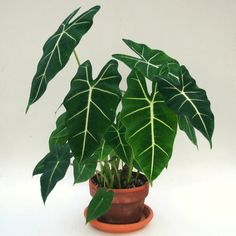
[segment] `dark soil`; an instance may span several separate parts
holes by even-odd
[[[112,188],[115,189],[125,189],[138,187],[143,185],[147,182],[147,178],[142,174],[138,172],[132,172],[132,176],[130,181],[128,184],[127,177],[127,173],[123,171],[121,171],[120,174],[120,180],[121,188],[115,180]],[[103,185],[105,184],[98,181],[99,177],[99,176],[96,175],[92,177],[92,179],[93,183],[99,187],[108,187]]]

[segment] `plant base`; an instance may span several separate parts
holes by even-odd
[[[129,224],[111,224],[102,222],[98,220],[94,220],[90,222],[91,225],[97,229],[105,232],[116,233],[126,233],[136,231],[144,227],[145,226],[152,220],[153,216],[153,212],[151,208],[149,206],[145,205],[144,204],[144,208],[143,213],[141,219],[137,222]],[[86,216],[86,213],[87,207],[84,211],[84,215]]]

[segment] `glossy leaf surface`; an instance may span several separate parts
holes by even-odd
[[[212,136],[214,128],[214,116],[212,112],[210,107],[210,103],[208,99],[205,91],[197,86],[195,80],[191,76],[185,66],[178,67],[166,65],[162,70],[157,78],[159,86],[159,89],[165,100],[167,105],[177,113],[177,114],[187,116],[193,127],[197,129],[206,137],[212,147]]]
[[[69,145],[65,144],[67,145],[61,146],[54,146],[53,150],[50,153],[50,159],[48,159],[47,164],[46,162],[45,168],[40,179],[41,189],[41,194],[44,202],[45,202],[49,194],[53,189],[59,180],[63,179],[70,164],[70,159],[71,157]]]
[[[106,132],[105,135],[105,139],[107,144],[111,146],[119,157],[128,165],[130,164],[130,161],[132,152],[131,148],[128,144],[125,138],[125,126],[121,123],[120,118],[119,116],[118,116],[116,124],[112,124]]]
[[[112,191],[107,191],[107,189],[105,188],[99,188],[98,190],[90,202],[88,207],[87,210],[86,223],[87,223],[92,220],[96,219],[101,216],[105,214],[109,209],[111,206],[114,194]]]
[[[107,159],[108,155],[110,155],[112,153],[113,149],[110,145],[108,145],[104,139],[103,139],[100,145],[95,152],[95,154],[94,154],[98,160],[102,161],[106,159]]]
[[[86,181],[92,177],[95,173],[96,168],[97,164],[97,158],[94,156],[84,160],[86,161],[78,162],[77,158],[76,160],[75,158],[73,162],[74,172],[74,183],[80,183]]]
[[[32,173],[33,177],[35,175],[42,174],[44,172],[46,165],[51,158],[52,158],[52,154],[50,153],[49,153],[42,159],[41,159],[35,167],[33,171],[33,175]]]
[[[93,18],[94,16],[100,8],[99,6],[95,6],[73,20],[72,19],[77,13],[80,10],[78,9],[72,12],[62,23],[59,27],[57,31],[47,40],[43,48],[43,54],[38,64],[36,73],[33,79],[31,87],[30,95],[27,107],[27,109],[42,96],[45,91],[50,80],[52,80],[57,73],[65,66],[68,61],[71,54],[80,41],[83,35],[89,30],[93,23]]]
[[[121,61],[131,68],[131,70],[135,68],[141,72],[144,76],[152,80],[153,78],[154,77],[158,75],[162,66],[166,63],[177,63],[175,62],[177,61],[170,57],[162,51],[155,49],[154,50],[150,48],[144,44],[137,43],[133,41],[125,39],[123,40],[127,45],[127,46],[135,52],[139,57],[139,58],[122,54],[114,54],[113,57]]]
[[[152,49],[145,45],[136,43],[130,40],[124,40],[127,45],[137,54],[141,57],[137,58],[120,54],[112,55],[123,62],[132,69],[135,68],[145,76],[150,79],[155,81],[158,80],[158,89],[162,94],[166,102],[167,106],[174,110],[179,115],[188,117],[187,121],[182,120],[181,129],[183,129],[193,143],[196,144],[196,140],[194,136],[195,131],[192,128],[190,134],[189,127],[198,129],[207,139],[212,147],[212,141],[211,141],[214,128],[214,117],[210,108],[210,104],[205,91],[197,86],[195,81],[191,76],[185,67],[180,65],[175,59],[173,59],[160,50]],[[182,123],[185,122],[185,125]]]
[[[194,128],[188,117],[184,115],[180,115],[178,116],[178,120],[179,128],[183,131],[184,131],[192,143],[198,147],[197,142],[197,140]]]
[[[115,118],[116,109],[121,98],[121,93],[119,89],[119,85],[121,77],[117,70],[118,64],[115,60],[110,60],[104,67],[98,76],[96,80],[92,80],[92,67],[89,61],[87,61],[80,66],[76,75],[71,82],[71,88],[63,103],[67,112],[67,119],[66,124],[68,132],[70,146],[75,157],[80,161],[82,161],[89,157],[96,151],[102,140],[104,134],[107,129],[113,122]]]
[[[56,128],[51,134],[49,140],[49,144],[50,150],[56,145],[62,145],[62,146],[67,142],[68,138],[68,132],[65,124],[66,118],[66,112],[62,114],[61,114],[58,118],[56,122]]]
[[[122,117],[122,122],[126,128],[126,139],[132,148],[135,159],[146,176],[151,183],[156,178],[167,165],[168,162],[171,157],[173,144],[175,138],[177,126],[177,119],[175,114],[166,106],[157,89],[157,83],[153,83],[153,91],[150,96],[146,86],[146,82],[144,76],[134,69],[128,77],[128,88],[122,100],[123,108],[121,113]]]

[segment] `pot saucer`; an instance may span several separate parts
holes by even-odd
[[[144,206],[143,213],[141,218],[138,222],[127,224],[111,224],[102,222],[98,220],[89,221],[91,225],[99,230],[106,232],[115,233],[126,233],[135,231],[140,229],[147,225],[152,219],[153,217],[153,212],[151,208],[149,206],[145,205]],[[87,207],[84,212],[85,217],[86,215],[86,213]]]

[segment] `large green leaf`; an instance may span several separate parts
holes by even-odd
[[[92,220],[96,219],[101,216],[105,214],[109,209],[111,206],[114,194],[115,193],[111,191],[107,191],[107,189],[105,188],[99,188],[95,195],[90,202],[88,208],[87,207],[86,223],[87,223]]]
[[[105,136],[106,143],[111,146],[119,157],[128,165],[130,165],[131,156],[132,152],[131,148],[128,144],[125,138],[125,126],[121,123],[120,118],[119,116],[118,116],[116,124],[112,124],[106,132],[104,138]]]
[[[70,152],[70,148],[68,144],[67,144],[63,146],[58,146],[56,145],[49,154],[48,159],[44,168],[42,175],[40,179],[41,189],[41,194],[44,202],[44,204],[49,194],[53,189],[59,180],[63,179],[70,164],[71,153]]]
[[[67,113],[67,118],[66,125],[68,130],[70,146],[75,157],[80,161],[84,160],[92,155],[101,143],[104,134],[107,129],[113,122],[115,118],[116,110],[121,98],[121,93],[119,89],[119,85],[121,77],[117,69],[118,65],[117,61],[111,59],[104,67],[98,76],[96,80],[92,80],[92,67],[89,61],[87,61],[80,66],[77,73],[71,83],[71,88],[64,101],[64,103]]]
[[[127,142],[131,145],[135,159],[142,170],[151,182],[156,178],[167,165],[168,162],[171,157],[173,144],[175,138],[177,126],[177,119],[175,114],[166,106],[157,89],[157,83],[153,81],[153,91],[151,95],[149,95],[146,85],[145,79],[143,75],[134,69],[128,77],[128,88],[122,100],[123,108],[121,113],[122,117],[122,122],[126,128],[126,136]]]
[[[80,183],[86,181],[92,177],[95,173],[96,168],[97,164],[97,160],[96,156],[92,156],[84,161],[78,162],[77,158],[76,160],[75,158],[73,162],[74,172],[74,183]]]
[[[93,23],[93,18],[94,16],[100,8],[99,6],[96,6],[85,12],[72,21],[70,20],[75,16],[79,9],[76,10],[69,15],[62,23],[59,27],[57,31],[47,40],[43,48],[43,54],[38,64],[37,70],[32,82],[30,95],[26,111],[28,110],[30,105],[31,105],[35,102],[42,96],[46,89],[47,85],[60,70],[65,66],[68,61],[71,54],[80,41],[83,35],[89,30]]]
[[[166,63],[172,64],[172,63],[176,64],[176,60],[170,57],[162,51],[155,49],[154,50],[150,48],[144,44],[137,43],[133,41],[125,39],[122,40],[134,51],[134,52],[140,56],[139,58],[122,54],[114,54],[113,57],[123,62],[129,67],[132,69],[135,68],[141,72],[144,76],[152,80],[155,76],[159,74],[161,67]]]
[[[56,128],[51,134],[49,140],[49,144],[50,150],[51,150],[53,146],[58,145],[64,145],[68,140],[68,132],[65,124],[66,118],[66,112],[65,112],[59,116],[56,122]]]
[[[197,142],[197,140],[194,128],[189,118],[185,115],[179,115],[178,117],[178,121],[179,127],[181,130],[185,132],[188,137],[192,142],[194,144],[198,147]]]
[[[199,130],[209,141],[212,147],[212,142],[211,140],[214,128],[214,117],[210,108],[210,103],[203,89],[198,88],[194,79],[190,75],[186,68],[182,66],[174,59],[173,59],[160,50],[152,49],[145,45],[136,43],[130,40],[124,40],[127,45],[137,54],[141,57],[137,58],[120,54],[112,55],[123,62],[132,69],[135,68],[145,76],[152,80],[156,80],[155,77],[158,78],[159,89],[168,105],[173,110],[179,115],[188,117],[188,124],[182,119],[185,124],[181,123],[181,129],[185,131],[185,132],[193,143],[196,144],[194,129],[191,129],[191,134],[187,128],[193,127]]]
[[[197,86],[195,80],[191,76],[185,66],[169,66],[168,64],[162,68],[162,70],[157,78],[159,86],[159,89],[165,100],[167,105],[172,109],[178,114],[186,116],[194,127],[197,129],[206,137],[212,147],[212,136],[214,128],[214,116],[210,108],[210,103],[208,99],[205,91]]]

